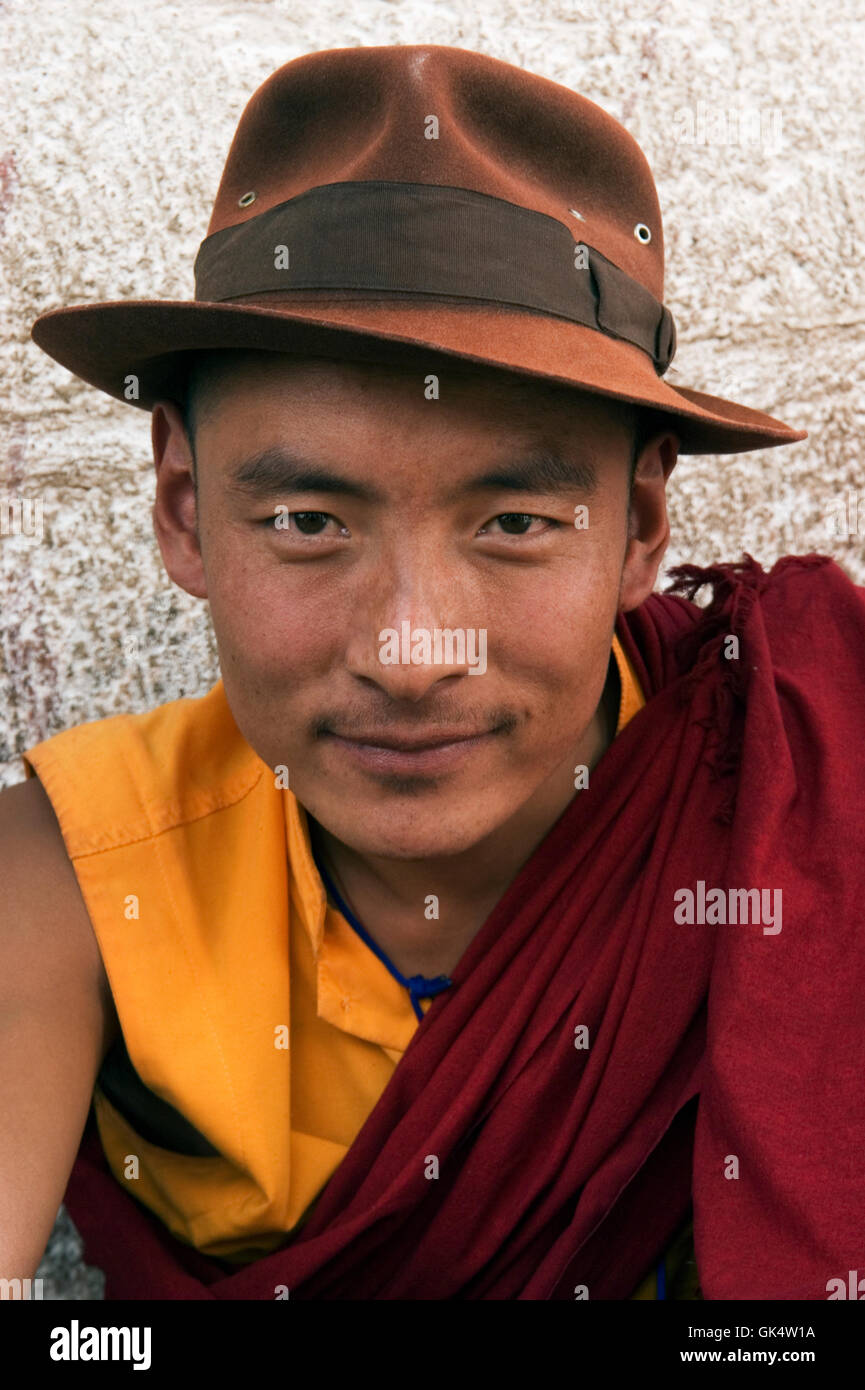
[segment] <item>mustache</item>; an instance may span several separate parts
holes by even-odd
[[[372,712],[336,711],[323,714],[312,721],[311,732],[316,739],[331,735],[375,743],[376,737],[409,737],[421,731],[434,733],[438,736],[453,734],[459,736],[492,732],[511,733],[518,725],[521,719],[512,709],[495,708],[486,712],[464,711],[405,710],[389,712]]]

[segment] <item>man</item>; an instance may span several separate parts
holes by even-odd
[[[863,1103],[859,1078],[861,943],[854,923],[865,872],[861,835],[840,846],[843,815],[862,783],[856,706],[865,680],[862,594],[822,556],[680,572],[677,596],[652,594],[669,535],[664,488],[680,452],[733,452],[805,437],[759,412],[663,383],[676,335],[664,303],[661,219],[650,171],[630,136],[585,98],[504,64],[457,49],[338,49],[287,63],[253,96],[237,130],[199,259],[195,302],[77,307],[42,315],[33,337],[89,382],[152,410],[156,534],[170,578],[210,604],[223,676],[205,697],[76,727],[26,751],[29,781],[0,798],[13,902],[3,926],[10,1132],[4,1139],[4,1266],[32,1274],[63,1189],[111,1297],[538,1298],[699,1297],[720,1298],[822,1298],[861,1248]],[[690,601],[703,582],[715,586],[707,611]],[[75,1160],[92,1093],[95,1117]]]

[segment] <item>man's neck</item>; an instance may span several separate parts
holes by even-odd
[[[356,852],[309,817],[312,844],[343,899],[397,969],[406,976],[450,974],[500,898],[576,793],[573,784],[573,758],[569,758],[527,806],[492,834],[466,852],[446,859],[400,860],[370,857]],[[581,742],[579,759],[592,769],[615,735],[619,703],[619,678],[613,659],[601,701]],[[427,920],[421,907],[432,893],[438,900],[438,919]]]

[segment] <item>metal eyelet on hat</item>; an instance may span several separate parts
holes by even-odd
[[[651,231],[647,225],[643,223],[637,223],[634,228],[634,235],[642,244],[648,244],[651,240],[652,235]]]
[[[238,201],[238,206],[245,207],[249,205],[256,199],[257,195],[255,191],[249,191],[240,197]]]

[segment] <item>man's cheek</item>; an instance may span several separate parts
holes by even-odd
[[[310,631],[286,619],[295,616],[286,613],[278,595],[270,595],[265,591],[236,591],[223,598],[218,606],[210,604],[217,636],[222,634],[229,644],[237,664],[259,673],[264,677],[280,678],[289,664],[294,668],[310,659]]]

